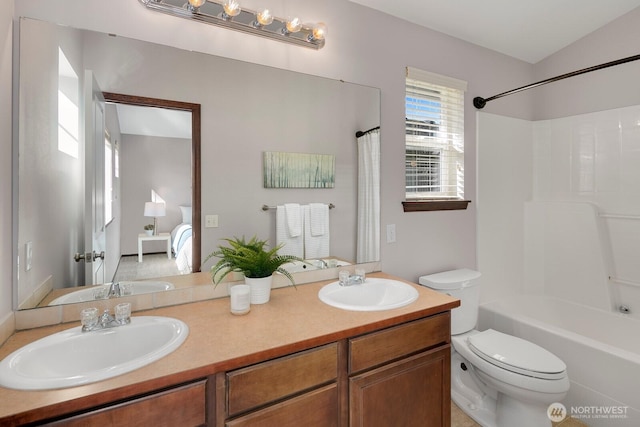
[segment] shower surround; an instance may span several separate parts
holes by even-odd
[[[574,245],[574,254],[564,254],[573,260],[572,272],[586,277],[584,272],[594,267],[590,263],[602,263],[599,279],[583,277],[587,280],[599,280],[589,288],[580,287],[564,291],[566,296],[586,300],[580,302],[599,308],[618,310],[622,307],[629,308],[629,316],[640,320],[640,263],[637,258],[640,253],[640,105],[558,119],[535,122],[533,128],[533,201],[574,202],[575,221],[582,222],[580,228],[574,223],[571,227],[576,227],[573,239],[590,238],[589,242]],[[559,232],[563,224],[548,224]],[[567,222],[573,222],[570,214],[565,212]],[[542,224],[540,218],[531,225]],[[581,256],[594,258],[580,260]],[[550,221],[559,220],[551,215]]]
[[[633,383],[640,375],[640,351],[627,348],[626,343],[640,332],[640,148],[640,105],[568,117],[534,122],[478,112],[478,269],[484,273],[480,329],[491,327],[536,342],[562,357],[567,364],[572,387],[564,403],[570,405],[617,405],[629,407],[628,418],[616,425],[637,425],[640,420],[640,402],[628,401],[638,387]],[[591,418],[589,425],[606,425],[607,420],[598,421]],[[591,368],[580,360],[598,360]],[[628,378],[628,382],[618,382],[615,378]],[[578,316],[567,316],[570,310]],[[529,313],[548,313],[538,316]],[[607,366],[597,370],[593,366]]]

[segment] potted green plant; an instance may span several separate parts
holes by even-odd
[[[300,258],[292,255],[279,255],[278,252],[284,245],[278,245],[270,249],[266,246],[268,241],[259,239],[255,236],[248,241],[243,238],[223,238],[230,246],[221,246],[206,258],[205,262],[211,258],[216,257],[221,258],[210,270],[213,281],[216,285],[232,272],[242,272],[245,277],[245,282],[251,287],[251,304],[261,304],[269,302],[272,277],[275,272],[282,274],[295,286],[293,276],[282,265],[294,261],[304,261]]]
[[[153,234],[154,229],[154,225],[152,224],[148,224],[144,226],[145,233],[150,236]]]

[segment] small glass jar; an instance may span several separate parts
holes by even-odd
[[[235,315],[243,315],[249,313],[251,304],[250,286],[243,283],[238,283],[236,284],[229,284],[228,288],[230,299],[230,312]]]

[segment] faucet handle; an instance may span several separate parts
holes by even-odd
[[[130,323],[131,311],[131,303],[122,303],[115,306],[115,321],[121,324],[125,324]]]
[[[89,330],[97,326],[99,320],[98,315],[98,310],[95,306],[90,308],[86,308],[82,310],[80,315],[81,319],[82,329],[85,330]]]
[[[349,271],[345,270],[340,270],[338,276],[339,280],[339,284],[342,286],[348,286],[350,281],[350,275]]]

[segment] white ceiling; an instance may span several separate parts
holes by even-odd
[[[531,63],[535,63],[621,16],[640,5],[640,0],[442,0],[351,0],[351,1],[386,13],[414,23]]]
[[[191,139],[191,135],[192,125],[190,112],[160,108],[135,106],[131,105],[116,104],[117,111],[120,127],[120,132],[123,134],[140,135],[162,137]]]

